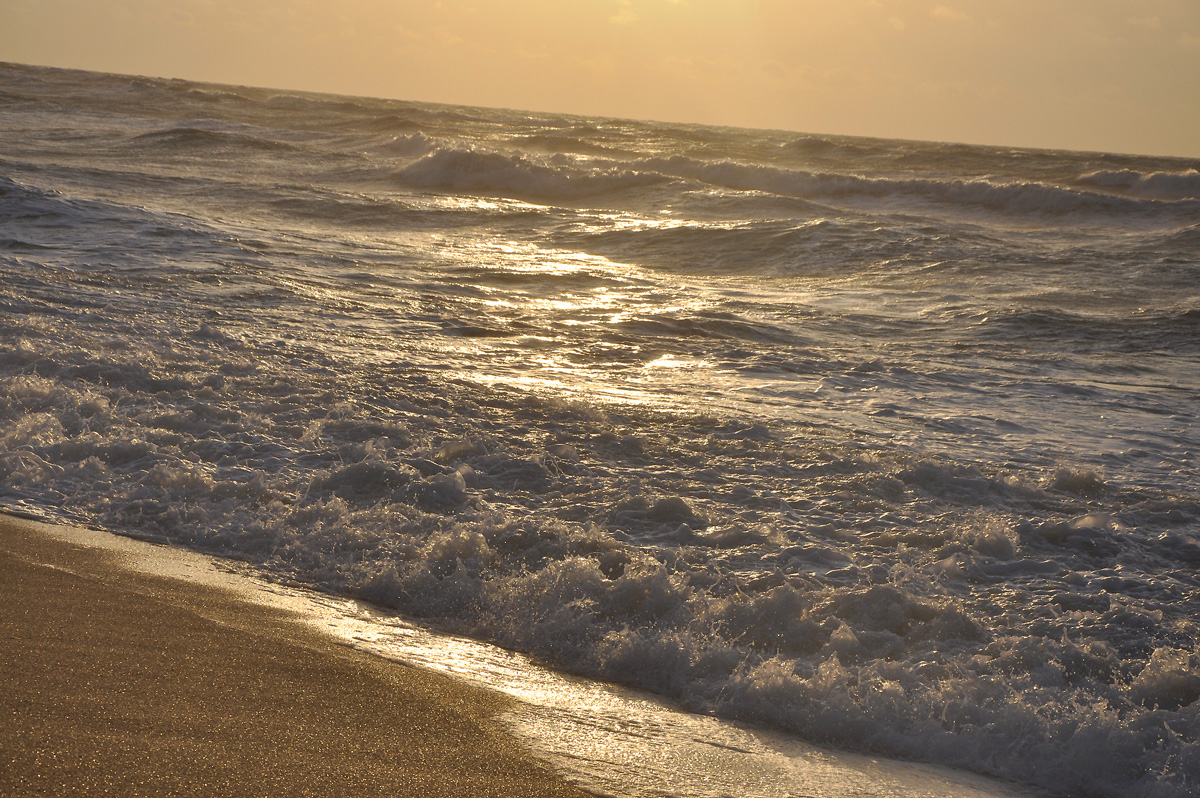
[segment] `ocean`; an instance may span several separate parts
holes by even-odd
[[[547,114],[193,83],[4,64],[0,79],[0,508],[181,545],[251,565],[272,579],[387,608],[414,622],[568,674],[635,688],[696,716],[870,757],[952,766],[1057,796],[1181,798],[1200,794],[1200,160],[899,141]],[[800,795],[780,777],[757,793],[734,785],[710,794]],[[679,795],[659,787],[609,786],[610,794]]]

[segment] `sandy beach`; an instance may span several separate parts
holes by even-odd
[[[71,542],[40,523],[0,515],[0,632],[5,640],[0,669],[0,795],[52,795],[585,796],[531,759],[492,722],[504,700],[434,674],[385,661],[340,645],[279,610],[250,602],[234,591],[132,568],[119,553]]]

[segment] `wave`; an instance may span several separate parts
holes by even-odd
[[[854,139],[838,136],[825,136],[808,134],[779,145],[779,151],[792,155],[829,160],[841,160],[855,158],[882,159],[893,160],[898,156],[895,148],[889,148],[883,141],[872,139]]]
[[[886,272],[895,280],[936,267],[972,274],[982,269],[978,264],[1019,257],[1009,245],[972,226],[891,220],[885,223],[875,216],[839,214],[831,208],[813,207],[787,207],[794,218],[736,222],[657,222],[641,225],[624,224],[606,229],[591,228],[560,235],[562,240],[572,246],[622,262],[662,269],[717,275],[753,274],[774,277],[845,277],[873,272]],[[1019,255],[1028,260],[1035,256],[1025,251]]]
[[[393,197],[379,198],[368,195],[310,189],[301,191],[280,187],[260,198],[260,203],[290,217],[324,225],[350,225],[378,229],[391,232],[400,227],[408,229],[452,229],[457,227],[511,221],[534,222],[543,217],[543,211],[537,206],[520,203],[490,203],[470,205],[455,202],[447,207],[426,201],[408,201]]]
[[[9,221],[25,227],[35,227],[53,225],[57,227],[85,223],[98,220],[112,220],[127,209],[111,203],[72,197],[59,191],[20,182],[0,174],[0,214]]]
[[[403,132],[413,131],[412,135],[423,135],[420,131],[422,125],[421,121],[410,116],[393,113],[379,115],[373,115],[361,120],[355,120],[348,125],[353,129],[364,131],[396,134]]]
[[[639,344],[657,339],[669,342],[694,338],[709,342],[722,339],[740,345],[751,345],[757,343],[796,343],[796,337],[793,333],[764,321],[752,321],[727,312],[707,312],[662,314],[651,316],[632,315],[609,325],[605,340]]]
[[[1099,170],[1082,175],[1078,182],[1088,186],[1117,191],[1139,197],[1161,200],[1193,200],[1200,199],[1200,171],[1193,169],[1170,172],[1158,171],[1146,172],[1130,169],[1121,170]]]
[[[387,100],[364,100],[345,114],[350,118],[344,121],[347,127],[356,131],[390,133],[404,133],[435,130],[440,127],[473,124],[494,125],[493,121],[481,116],[468,113],[471,109],[434,104]]]
[[[124,275],[140,271],[161,273],[163,261],[196,248],[209,253],[228,245],[228,240],[214,240],[216,233],[212,228],[185,214],[155,211],[142,206],[105,199],[76,196],[57,190],[19,182],[0,174],[0,217],[8,221],[10,237],[4,236],[2,248],[14,253],[36,253],[37,261],[46,264],[48,268],[90,274],[99,282],[117,281]],[[88,307],[99,301],[92,291],[85,289],[68,294],[77,302]],[[9,271],[7,279],[16,280],[16,271]]]
[[[1012,180],[868,177],[851,174],[802,170],[724,160],[708,161],[682,156],[621,159],[611,157],[577,158],[561,154],[542,157],[530,152],[506,153],[490,149],[443,148],[395,173],[399,181],[415,187],[517,195],[548,199],[575,199],[608,192],[649,187],[682,181],[710,189],[758,192],[799,199],[825,201],[921,201],[945,208],[973,209],[1019,216],[1063,216],[1143,217],[1200,213],[1200,203],[1181,190],[1176,197],[1125,196],[1098,190],[1085,190],[1039,182]]]
[[[244,93],[227,88],[203,87],[188,83],[182,83],[177,85],[173,84],[166,87],[170,91],[184,96],[187,100],[212,105],[229,104],[249,106],[254,104],[258,101],[252,97],[254,90],[244,90]]]
[[[810,135],[806,135],[787,143],[780,145],[782,149],[794,151],[806,154],[824,154],[841,151],[844,145],[840,142],[827,137]]]
[[[524,135],[510,139],[509,143],[520,148],[552,153],[569,153],[612,157],[620,153],[619,149],[591,140],[587,136],[594,136],[597,131],[593,129],[582,131],[582,135],[572,135],[568,133],[544,133]]]
[[[296,151],[296,147],[290,143],[274,138],[268,138],[261,136],[185,125],[141,134],[133,137],[130,141],[136,145],[156,148],[187,149],[238,149],[265,152],[275,152]]]
[[[1131,213],[1146,214],[1172,210],[1189,213],[1200,213],[1200,203],[1188,201],[1172,202],[1121,197],[1099,192],[1083,191],[1045,183],[1022,181],[995,182],[990,180],[866,177],[856,175],[785,169],[772,166],[729,161],[709,162],[682,156],[638,160],[635,167],[672,176],[697,180],[710,185],[740,190],[759,191],[805,198],[834,198],[917,199],[948,205],[979,208],[1007,213],[1061,216],[1072,214],[1090,214],[1119,215]]]
[[[419,131],[408,135],[396,135],[381,144],[376,145],[378,149],[391,155],[411,157],[425,155],[436,149],[436,140]]]
[[[1163,234],[1159,237],[1150,241],[1139,242],[1138,250],[1156,252],[1168,257],[1173,255],[1182,256],[1194,263],[1193,255],[1200,247],[1200,222],[1180,228]]]
[[[508,154],[492,151],[456,148],[440,148],[435,152],[395,172],[394,177],[398,182],[411,187],[442,190],[487,193],[554,200],[576,200],[598,195],[659,185],[669,181],[663,175],[615,166],[601,169],[581,167],[567,160],[542,160],[520,154]]]
[[[279,93],[265,97],[263,102],[274,110],[285,111],[300,111],[318,114],[331,114],[361,112],[365,103],[370,100],[355,100],[335,95],[325,95],[294,93]]]
[[[1074,351],[1086,351],[1131,353],[1161,351],[1174,352],[1197,351],[1200,347],[1200,308],[1186,308],[1137,312],[1126,315],[1093,315],[1060,309],[1039,309],[1019,308],[988,312],[980,318],[970,334],[981,339],[1010,341],[1028,339],[1069,343]]]
[[[0,250],[16,252],[25,252],[44,251],[53,249],[53,247],[8,237],[0,237]]]
[[[830,274],[865,268],[864,250],[871,249],[876,254],[890,242],[898,243],[897,237],[886,235],[868,235],[875,225],[820,219],[796,225],[785,222],[747,222],[740,224],[676,224],[635,227],[584,233],[566,239],[574,246],[624,262],[692,272],[701,271],[722,274],[772,274],[776,276]]]

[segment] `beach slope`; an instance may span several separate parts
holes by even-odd
[[[531,759],[491,721],[503,699],[434,674],[387,661],[341,646],[282,611],[246,600],[235,591],[132,569],[118,553],[70,542],[40,523],[0,515],[0,718],[0,795],[67,795],[554,796],[585,796]]]

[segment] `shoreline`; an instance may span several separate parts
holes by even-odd
[[[285,609],[255,600],[237,578],[203,564],[205,557],[116,536],[0,514],[0,633],[6,641],[0,673],[0,793],[8,796],[95,794],[121,795],[536,796],[581,798],[588,795],[533,758],[494,720],[507,699],[447,677],[357,651],[318,631]]]

